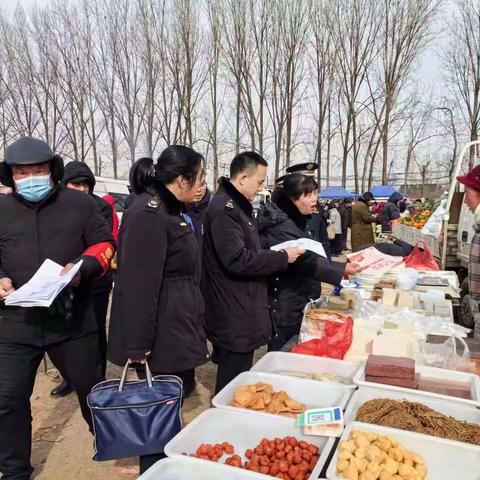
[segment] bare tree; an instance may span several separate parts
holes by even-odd
[[[381,19],[380,35],[378,37],[379,46],[378,50],[380,68],[379,81],[382,86],[385,106],[384,110],[382,130],[383,161],[382,168],[382,183],[387,184],[388,152],[389,138],[391,127],[391,116],[400,92],[408,79],[416,59],[430,41],[432,23],[436,16],[440,2],[435,0],[420,0],[412,1],[384,0],[379,2],[380,8],[379,15]]]
[[[282,153],[285,155],[285,166],[289,167],[294,143],[293,123],[297,108],[304,92],[303,87],[303,73],[305,64],[304,53],[308,30],[308,10],[304,2],[290,2],[286,0],[277,0],[275,7],[274,18],[272,22],[272,35],[271,39],[272,51],[269,64],[272,91],[269,111],[273,126],[275,142],[275,177],[279,176]]]
[[[369,0],[339,0],[327,10],[327,21],[330,28],[331,40],[338,55],[337,68],[340,84],[341,98],[344,110],[345,120],[341,137],[343,149],[342,162],[342,185],[346,187],[346,180],[349,156],[354,142],[357,137],[357,122],[358,110],[365,107],[364,102],[360,101],[361,92],[368,71],[377,55],[376,40],[378,32],[378,14],[377,3]],[[359,184],[358,159],[354,154],[353,161],[355,189],[358,192]]]
[[[443,61],[446,72],[446,78],[455,93],[460,105],[469,133],[470,141],[477,140],[480,120],[480,4],[475,0],[455,0],[459,12],[454,17],[450,28],[451,39],[448,46],[443,53]],[[469,168],[473,168],[475,153],[478,149],[470,149]]]
[[[210,40],[211,49],[209,67],[209,85],[211,104],[212,124],[210,136],[210,141],[213,153],[213,182],[216,186],[219,175],[218,135],[218,127],[220,111],[219,100],[218,96],[219,92],[219,76],[222,36],[221,19],[221,4],[220,0],[208,0],[207,5],[207,13],[209,22],[211,39]]]
[[[309,54],[310,62],[313,72],[314,84],[316,103],[314,111],[314,115],[317,129],[316,137],[315,160],[319,165],[317,176],[319,187],[321,189],[321,184],[323,168],[323,162],[324,144],[327,143],[327,152],[329,151],[330,139],[330,127],[327,131],[327,142],[325,142],[324,137],[327,124],[331,126],[331,97],[335,87],[336,55],[333,45],[330,40],[328,20],[325,12],[328,7],[327,1],[312,2],[310,13],[312,36],[310,43]],[[327,154],[326,177],[327,186],[329,183],[329,169],[330,159]]]
[[[192,0],[179,0],[172,8],[170,13],[173,24],[168,49],[168,65],[172,75],[179,108],[178,115],[183,121],[183,129],[180,137],[182,142],[192,146],[195,140],[194,130],[196,106],[205,92],[204,87],[208,73],[208,68],[203,68],[202,43],[201,33],[198,23],[198,13],[197,8]]]

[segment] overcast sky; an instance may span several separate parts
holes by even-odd
[[[437,52],[440,46],[445,43],[446,40],[440,36],[435,42],[437,45],[431,47],[427,50],[419,61],[417,75],[425,85],[427,88],[439,83],[440,83],[440,67]],[[20,3],[27,8],[33,5],[48,5],[53,0],[0,0],[0,5],[6,9],[10,14],[14,11],[16,6]],[[451,11],[454,7],[451,0],[447,0],[444,6],[443,19],[438,22],[440,32],[441,30],[440,26],[446,24],[443,22],[448,21]]]

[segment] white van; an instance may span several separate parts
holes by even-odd
[[[260,208],[260,207],[266,203],[271,201],[271,193],[269,190],[265,190],[258,193],[252,203],[253,205],[253,209],[255,213],[256,214]]]
[[[120,180],[103,177],[95,177],[96,182],[94,190],[95,194],[101,197],[110,194],[115,200],[115,205],[120,221],[125,209],[125,201],[130,193],[129,182],[126,180]]]

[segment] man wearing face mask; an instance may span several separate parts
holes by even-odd
[[[78,397],[82,414],[92,431],[91,417],[86,401],[86,396],[94,385],[103,379],[98,350],[97,328],[93,312],[90,288],[91,281],[107,271],[115,248],[111,232],[98,212],[94,201],[86,195],[63,187],[59,183],[63,175],[63,161],[42,141],[24,136],[7,147],[4,162],[0,164],[0,182],[12,188],[14,193],[0,198],[0,470],[4,480],[29,480],[33,470],[30,462],[31,444],[31,422],[30,401],[37,369],[46,352],[62,375],[70,380]],[[26,283],[47,258],[65,266],[64,273],[70,270],[77,261],[83,260],[82,267],[70,286],[61,293],[50,307],[6,307],[4,301],[8,295]]]
[[[259,235],[253,214],[252,201],[263,188],[267,173],[267,162],[257,152],[244,152],[237,155],[233,160],[230,167],[230,179],[222,178],[218,190],[211,200],[204,219],[203,293],[206,306],[206,321],[208,337],[214,348],[212,358],[218,365],[216,384],[217,393],[238,374],[251,368],[255,350],[269,341],[272,336],[272,325],[269,313],[267,283],[267,276],[278,271],[286,270],[289,263],[295,262],[305,251],[295,248],[290,248],[279,252],[261,248]]]

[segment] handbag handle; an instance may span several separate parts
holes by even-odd
[[[124,387],[124,386],[129,368],[131,368],[131,364],[127,361],[121,377],[118,390],[119,392],[123,391]],[[146,380],[149,388],[152,388],[153,384],[153,380],[151,372],[147,361],[145,361],[144,366],[145,368]]]

